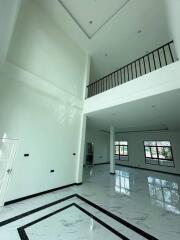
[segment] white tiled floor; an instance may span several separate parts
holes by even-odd
[[[88,216],[75,207],[72,207],[68,209],[42,221],[27,228],[26,232],[29,238],[33,240],[40,240],[38,239],[44,240],[55,239],[62,240],[67,239],[65,240],[94,239],[102,240],[107,239],[117,240],[120,238],[115,235],[105,228],[99,223],[92,219]]]
[[[99,205],[118,216],[159,239],[166,240],[180,240],[180,177],[166,174],[116,166],[116,175],[109,175],[109,165],[101,165],[92,168],[88,167],[84,168],[84,181],[83,185],[68,188],[47,194],[11,205],[4,207],[0,212],[0,221],[1,221],[64,197],[76,193]],[[40,221],[39,225],[34,225],[27,229],[30,235],[30,240],[52,239],[54,240],[59,239],[68,240],[69,234],[73,231],[73,236],[72,240],[77,239],[100,239],[98,234],[104,235],[103,239],[116,239],[117,237],[113,235],[101,226],[96,223],[97,230],[90,234],[83,234],[84,230],[87,229],[91,222],[90,217],[76,209],[69,208],[66,212],[47,219],[44,223]],[[7,225],[0,228],[0,239],[5,240],[16,240],[20,239],[17,232],[17,228],[60,208],[75,200],[71,199],[63,203],[56,205]],[[110,225],[111,223],[117,230],[126,231],[112,220],[105,216],[100,217]],[[61,234],[57,233],[59,228],[56,228],[56,218],[59,218],[60,224],[63,220],[67,223],[69,221],[76,224],[67,224],[61,226]],[[37,238],[37,229],[43,228],[42,232],[47,233],[42,237]],[[48,230],[48,225],[50,233],[54,225],[54,236],[50,235],[46,238]],[[80,204],[90,211],[90,207]],[[131,239],[143,239],[135,236]],[[76,221],[78,216],[83,221]],[[92,209],[96,215],[101,214]],[[76,231],[82,227],[83,232]]]

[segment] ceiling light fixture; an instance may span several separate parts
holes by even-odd
[[[93,23],[92,19],[90,22],[89,20],[89,24],[93,24]]]
[[[136,32],[139,34],[143,31],[140,29]]]

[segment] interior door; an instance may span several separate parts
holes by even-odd
[[[5,138],[1,138],[0,141],[0,206],[4,206],[5,197],[7,190],[8,185],[10,178],[11,175],[13,162],[17,151],[17,148],[18,140],[9,139]]]
[[[86,164],[89,165],[93,165],[93,159],[94,155],[93,157],[94,151],[94,143],[90,142],[92,143],[87,143],[87,147],[86,160]]]

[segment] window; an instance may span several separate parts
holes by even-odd
[[[170,141],[145,141],[144,143],[144,147],[145,153],[146,163],[149,164],[165,166],[174,167],[174,162],[173,158],[172,149]]]
[[[128,142],[126,141],[116,141],[115,144],[115,160],[121,160],[128,161]]]

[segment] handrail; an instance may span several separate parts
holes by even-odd
[[[176,52],[172,51],[172,47],[174,47],[173,43],[175,42],[171,41],[154,50],[131,62],[119,69],[114,71],[98,80],[92,83],[91,83],[87,86],[88,90],[88,97],[94,96],[111,88],[120,85],[136,78],[143,75],[174,62],[176,58],[175,53]]]

